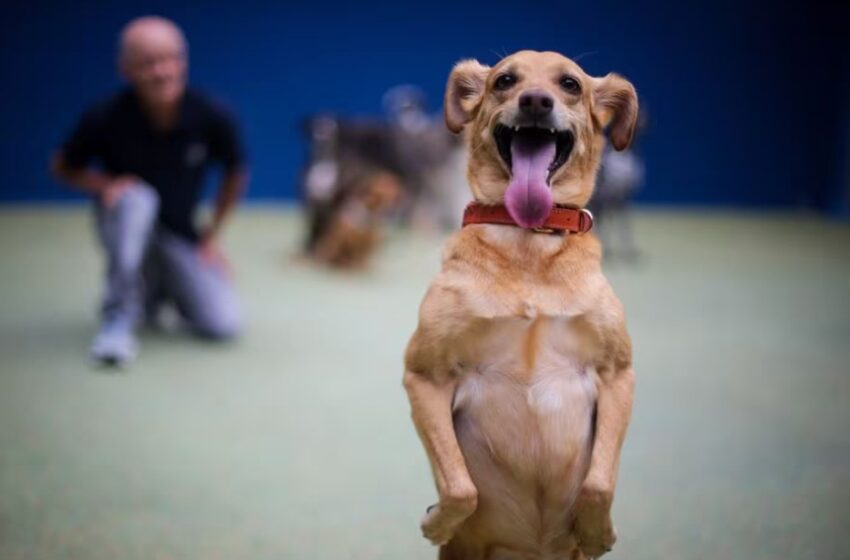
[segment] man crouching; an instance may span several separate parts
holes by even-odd
[[[187,48],[183,34],[173,22],[159,17],[144,17],[131,21],[120,34],[119,68],[129,87],[87,110],[52,162],[52,171],[59,178],[94,196],[97,231],[107,265],[100,326],[90,348],[93,359],[106,364],[123,364],[136,356],[136,330],[145,315],[153,320],[163,303],[172,303],[196,334],[218,340],[233,338],[241,329],[241,313],[223,256],[217,248],[216,240],[246,184],[245,162],[236,126],[230,116],[201,93],[187,87]],[[225,169],[210,224],[199,231],[194,224],[195,211],[201,196],[205,172],[216,163]]]

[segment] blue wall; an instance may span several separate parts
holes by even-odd
[[[191,46],[191,78],[195,85],[211,91],[240,115],[251,156],[254,179],[250,195],[257,198],[293,198],[297,173],[305,153],[297,128],[301,118],[318,110],[358,114],[378,114],[382,92],[398,83],[420,83],[437,112],[448,70],[458,58],[474,56],[486,62],[520,48],[553,49],[574,56],[588,52],[580,61],[591,74],[617,70],[633,80],[651,115],[651,129],[643,147],[649,166],[649,183],[640,197],[651,202],[780,206],[805,204],[828,209],[845,194],[841,186],[847,178],[839,140],[848,138],[846,60],[838,57],[850,50],[844,31],[846,11],[740,0],[706,2],[701,8],[690,2],[471,2],[436,0],[420,6],[389,0],[331,3],[236,2],[175,0],[168,2],[38,2],[0,7],[3,77],[0,200],[41,200],[76,197],[47,176],[46,160],[85,106],[117,87],[113,50],[118,29],[131,17],[152,12],[171,17],[184,27]]]

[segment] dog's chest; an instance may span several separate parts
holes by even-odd
[[[463,364],[460,372],[461,380],[455,396],[454,407],[456,413],[472,426],[485,440],[492,453],[505,461],[538,469],[540,464],[549,465],[556,470],[573,461],[587,445],[591,431],[590,426],[596,394],[591,366],[582,357],[581,334],[569,316],[516,316],[487,320],[481,328],[470,362]]]

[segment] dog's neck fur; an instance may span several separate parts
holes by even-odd
[[[547,278],[553,273],[562,272],[571,269],[570,263],[599,263],[601,259],[601,246],[593,234],[541,233],[517,227],[488,224],[478,224],[465,227],[457,235],[465,239],[471,239],[479,255],[466,255],[467,260],[478,262],[484,267],[509,268],[513,270],[521,270],[528,274],[541,278]]]

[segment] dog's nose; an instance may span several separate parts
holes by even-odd
[[[530,90],[522,93],[519,98],[519,107],[522,113],[530,117],[542,117],[551,113],[554,105],[554,100],[547,92],[540,90]]]

